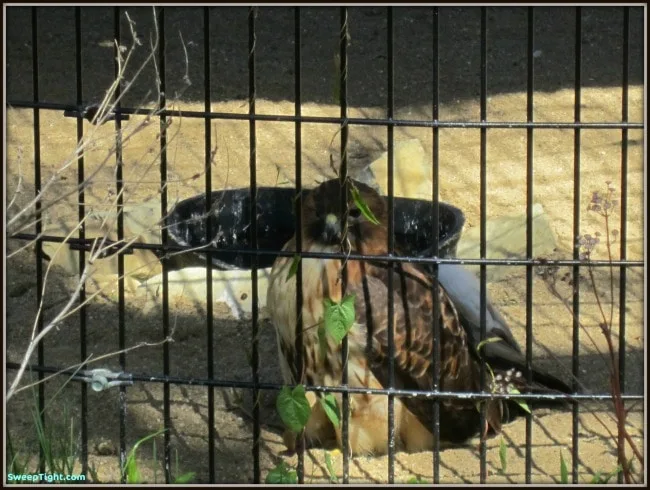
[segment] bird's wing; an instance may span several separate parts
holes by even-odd
[[[479,387],[479,367],[470,350],[467,334],[461,324],[455,308],[444,288],[438,287],[438,297],[434,299],[430,279],[410,264],[395,264],[393,273],[393,311],[395,388],[429,390],[433,388],[433,373],[430,367],[433,361],[434,339],[434,325],[440,324],[440,389],[444,391],[476,391]],[[364,345],[372,372],[383,386],[389,386],[388,361],[390,352],[388,338],[388,268],[380,265],[350,261],[348,291],[355,296],[356,321],[360,325],[350,333],[356,344]],[[404,398],[405,404],[427,427],[431,426],[431,404],[422,398]],[[466,416],[473,419],[478,413],[472,400],[444,400],[442,405],[457,412],[459,425]],[[488,423],[497,430],[501,424],[501,403],[489,403],[488,408]],[[439,318],[434,322],[434,300],[439,303]]]
[[[462,323],[468,335],[470,345],[475,349],[480,340],[480,283],[476,276],[461,265],[453,264],[440,264],[438,274],[439,283],[446,291],[457,310]],[[483,353],[487,361],[497,361],[511,363],[521,368],[526,362],[520,347],[511,332],[506,321],[500,313],[493,305],[487,296],[486,309],[486,338],[496,337],[500,338],[501,342],[486,343],[483,348]]]
[[[475,349],[480,341],[480,284],[478,278],[471,272],[461,265],[453,264],[440,264],[438,274],[439,283],[446,291],[457,310],[461,323],[468,335],[468,340],[471,348]],[[481,354],[492,368],[515,369],[524,372],[526,368],[526,359],[519,345],[512,334],[506,321],[487,296],[486,313],[486,338],[498,338],[502,341],[486,343],[481,350]],[[571,391],[565,383],[540,369],[534,369],[532,388],[538,391],[554,390],[567,393]]]
[[[459,314],[466,318],[473,325],[480,325],[480,284],[478,278],[471,272],[461,265],[457,264],[440,264],[438,274],[439,282],[446,291],[453,302]],[[486,303],[486,332],[500,337],[514,349],[519,352],[521,351],[505,320],[498,310],[494,307],[488,295]]]

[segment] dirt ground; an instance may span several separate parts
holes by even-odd
[[[201,9],[168,10],[168,74],[183,71],[176,31],[181,31],[189,48],[191,86],[173,106],[180,114],[172,119],[167,150],[169,204],[205,192],[204,120],[181,116],[183,111],[202,111],[202,40],[191,38],[201,21]],[[534,202],[542,203],[558,243],[550,258],[571,258],[573,239],[574,131],[570,129],[534,130]],[[621,117],[619,14],[606,9],[585,8],[582,107],[583,122],[619,121]],[[441,11],[441,82],[440,118],[446,120],[478,120],[478,20],[458,8]],[[536,59],[535,121],[574,121],[573,71],[563,59],[572,60],[572,15],[559,8],[539,10],[535,25],[540,52]],[[489,9],[491,33],[489,121],[525,121],[525,9]],[[374,9],[353,9],[351,15],[350,116],[372,118],[385,116],[385,69],[383,17]],[[420,51],[431,46],[430,16],[419,19],[418,9],[397,9],[395,42],[404,70],[396,72],[396,118],[421,119],[431,118],[430,59]],[[259,19],[260,84],[257,113],[293,115],[292,14],[285,10],[261,9]],[[526,214],[526,129],[491,129],[487,131],[487,219]],[[452,128],[439,130],[440,199],[462,208],[466,218],[465,231],[480,226],[480,130]],[[215,389],[216,481],[245,483],[253,480],[251,394],[246,389]],[[208,482],[208,390],[199,386],[170,386],[173,472],[195,471],[195,482]],[[621,130],[585,129],[580,132],[580,228],[583,233],[605,233],[603,219],[586,209],[594,191],[604,191],[609,180],[619,193],[621,178]],[[7,265],[6,356],[8,362],[20,362],[36,316],[36,269],[32,248],[17,252],[24,242],[9,240]],[[305,53],[302,115],[338,117],[340,108],[332,101],[332,54],[319,54],[314,38],[337,40],[337,10],[312,9],[303,18]],[[567,381],[571,371],[572,315],[536,273],[533,285],[534,360]],[[246,15],[213,9],[216,44],[212,61],[225,74],[213,91],[212,111],[247,113],[246,82],[234,65],[247,59]],[[170,376],[204,379],[207,375],[207,327],[205,303],[183,296],[170,297]],[[56,173],[74,155],[77,121],[57,111],[40,112],[41,180],[58,175],[42,197],[47,204],[75,188],[77,162]],[[88,392],[89,459],[103,483],[119,480],[119,391]],[[124,146],[125,204],[135,205],[160,200],[159,125],[149,123],[130,138]],[[541,483],[559,482],[560,454],[571,465],[572,429],[571,412],[534,410],[532,433],[532,480]],[[48,26],[40,40],[49,56],[42,56],[43,97],[51,102],[74,102],[73,63],[55,64],[70,53],[56,48],[71,43],[70,10],[59,8],[40,15],[41,26]],[[212,189],[243,187],[249,184],[249,121],[215,120],[212,124]],[[17,196],[10,217],[34,195],[33,111],[7,108],[7,197]],[[293,186],[295,167],[295,124],[259,120],[255,123],[257,185]],[[233,318],[225,304],[214,304],[214,374],[220,380],[250,381],[251,320]],[[581,405],[578,429],[578,470],[581,483],[616,466],[609,403]],[[85,188],[87,213],[100,213],[115,209],[114,125],[95,127],[84,121],[84,134],[93,134],[84,155],[85,173],[94,177]],[[626,278],[626,393],[644,393],[644,269],[629,267]],[[599,352],[605,348],[590,282],[584,276],[581,282],[580,380],[588,393],[607,393],[607,368]],[[627,259],[644,260],[643,131],[628,131]],[[113,278],[102,278],[100,284],[112,284],[85,307],[87,352],[95,358],[118,349],[118,309]],[[138,381],[127,389],[126,446],[163,427],[163,384]],[[90,100],[108,87],[112,71],[111,50],[103,47],[112,37],[111,22],[98,22],[101,9],[83,9],[84,29],[92,19],[98,21],[84,48],[84,90]],[[301,154],[305,188],[333,175],[329,156],[339,151],[335,125],[302,123]],[[488,284],[489,295],[511,325],[515,338],[525,346],[525,268],[514,267]],[[126,346],[162,341],[162,305],[160,298],[126,293]],[[525,419],[506,425],[503,436],[508,448],[507,470],[500,473],[499,438],[488,441],[488,483],[525,481]],[[31,100],[29,30],[15,29],[29,12],[18,8],[8,34],[8,70],[15,75],[6,88],[9,100]],[[262,392],[261,479],[282,459],[293,466],[297,457],[284,454],[274,392]],[[45,339],[45,365],[65,368],[80,360],[80,319],[74,313]],[[448,448],[441,452],[440,481],[448,484],[479,481],[478,438],[463,447]],[[46,411],[51,425],[80,424],[80,385],[56,378],[46,383],[47,397],[57,394]],[[26,389],[9,402],[7,420],[14,446],[37,455],[32,418],[33,394]],[[387,149],[387,133],[382,126],[350,126],[350,163],[353,173]],[[48,274],[43,304],[44,321],[52,320],[70,296],[76,277],[56,266]],[[643,91],[637,11],[633,9],[629,121],[643,122]],[[281,382],[274,331],[260,311],[260,381]],[[162,375],[163,348],[156,344],[127,353],[126,371],[139,374]],[[403,482],[414,476],[432,480],[432,453],[397,454],[396,482]],[[596,270],[595,284],[608,309],[613,292],[613,327],[618,344],[620,271]],[[350,464],[351,482],[385,482],[387,457],[355,458]],[[51,227],[77,219],[76,195],[49,205],[45,225]],[[161,479],[161,437],[155,458],[150,444],[143,445],[139,458],[145,480]],[[306,453],[306,481],[327,481],[323,449]],[[643,451],[645,413],[640,403],[631,409],[628,422],[631,435]],[[431,129],[395,128],[394,140],[418,139],[431,158]],[[137,104],[154,85],[146,70],[130,95]],[[167,92],[172,94],[183,86],[178,75],[170,76]],[[145,119],[133,116],[125,125],[125,135]],[[95,365],[120,370],[116,356]],[[571,287],[559,284],[560,295],[571,302]],[[267,19],[288,35],[274,37]],[[334,452],[332,459],[339,476],[342,456]],[[620,212],[616,208],[612,227],[620,230]],[[601,242],[593,257],[605,258],[605,246]],[[145,27],[147,10],[134,9]],[[236,37],[219,28],[229,23]],[[613,259],[619,258],[620,246],[614,244]],[[354,67],[369,59],[364,71]],[[111,69],[98,69],[103,59]],[[571,269],[559,268],[558,277]]]

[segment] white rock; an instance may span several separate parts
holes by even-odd
[[[252,286],[250,270],[212,270],[213,301],[227,304],[235,318],[242,318],[243,314],[252,312]],[[203,267],[188,267],[178,270],[168,272],[168,295],[176,297],[183,296],[204,305],[207,297],[207,269]],[[162,273],[142,282],[136,294],[158,297],[162,291]],[[258,269],[258,305],[260,309],[265,306],[270,268]]]
[[[432,164],[427,160],[425,151],[418,138],[404,141],[395,141],[393,155],[394,163],[394,196],[401,197],[424,199],[431,200],[433,186],[432,179]],[[388,195],[388,153],[384,152],[380,157],[370,164],[369,168],[372,172],[382,194]]]

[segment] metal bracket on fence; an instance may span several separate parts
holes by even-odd
[[[109,369],[101,368],[83,371],[80,375],[84,381],[90,384],[92,389],[97,392],[100,392],[116,386],[122,386],[133,385],[133,380],[131,379],[131,375],[121,372],[115,373]],[[117,379],[123,376],[128,379]]]
[[[76,110],[64,110],[64,117],[81,117],[96,125],[101,122],[96,117],[100,108],[99,104],[91,104]],[[100,124],[113,120],[115,120],[118,116],[120,120],[129,120],[130,116],[126,114],[107,113],[104,117]]]

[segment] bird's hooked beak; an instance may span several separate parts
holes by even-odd
[[[341,229],[339,219],[335,214],[330,213],[326,215],[322,236],[323,240],[327,243],[339,243],[341,239]]]

